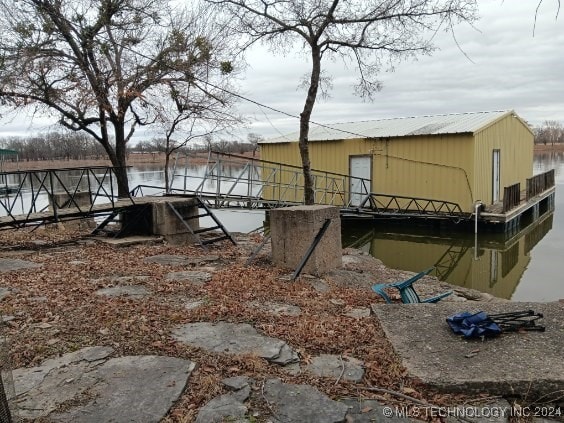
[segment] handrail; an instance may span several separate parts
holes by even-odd
[[[548,171],[534,176],[526,180],[526,201],[545,191],[550,188],[555,186],[555,177],[554,168]]]
[[[520,204],[520,183],[517,183],[510,186],[504,187],[503,207],[502,210],[504,213],[516,207]]]
[[[183,174],[173,175],[184,179],[183,190],[171,186],[174,192],[189,192],[199,196],[216,194],[216,207],[225,205],[238,195],[238,191],[244,191],[246,197],[250,200],[247,207],[256,207],[258,202],[263,201],[271,205],[276,204],[280,206],[294,204],[303,204],[303,171],[301,167],[230,154],[215,152],[214,160],[209,161],[203,176]],[[369,180],[336,173],[312,169],[312,174],[314,181],[314,194],[317,203],[344,206],[350,206],[352,202],[368,194]],[[186,179],[199,181],[195,189],[187,189]],[[237,166],[237,174],[232,175],[225,170]],[[355,187],[361,192],[355,192],[351,187]]]
[[[114,190],[114,183],[116,170],[121,168],[110,166],[95,166],[91,167],[60,168],[29,170],[21,170],[10,172],[1,172],[2,183],[0,188],[4,188],[3,193],[0,197],[0,215],[3,219],[2,225],[11,224],[15,226],[19,226],[32,220],[31,216],[39,210],[43,211],[47,206],[51,208],[52,214],[51,218],[58,222],[58,210],[70,208],[76,209],[77,213],[88,214],[93,213],[94,207],[102,200],[111,203],[113,208],[116,198]]]

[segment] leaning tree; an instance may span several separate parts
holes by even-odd
[[[0,0],[0,100],[5,110],[19,111],[25,108],[34,115],[46,115],[57,118],[60,124],[69,129],[88,133],[102,145],[116,169],[119,196],[127,196],[129,191],[126,169],[126,146],[139,126],[155,123],[159,118],[155,110],[161,94],[172,84],[176,86],[206,84],[198,76],[212,77],[232,70],[229,60],[212,62],[220,64],[220,68],[212,69],[210,57],[214,54],[214,47],[200,30],[194,37],[194,19],[178,19],[179,4],[164,0]]]
[[[320,87],[323,60],[338,58],[344,60],[345,64],[356,69],[358,75],[357,94],[368,99],[382,87],[376,76],[386,62],[420,54],[430,54],[433,50],[432,40],[438,30],[452,30],[455,24],[462,22],[472,22],[477,16],[476,0],[206,0],[220,7],[221,11],[232,16],[235,29],[248,37],[248,46],[261,40],[278,52],[288,51],[297,46],[309,56],[311,67],[307,84],[307,96],[300,116],[299,137],[299,146],[304,176],[304,198],[306,205],[315,203],[308,142],[310,119]]]

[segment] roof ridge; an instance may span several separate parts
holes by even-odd
[[[410,119],[415,119],[433,117],[458,116],[467,115],[471,115],[497,113],[504,113],[511,112],[513,109],[508,109],[504,110],[479,111],[471,112],[461,112],[449,113],[435,114],[407,116],[395,117],[382,118],[376,119],[369,119],[352,121],[348,121],[328,123],[320,124],[320,127],[335,125],[338,125],[354,123],[363,123],[385,121],[395,120]]]

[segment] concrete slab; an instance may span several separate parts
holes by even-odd
[[[442,391],[471,393],[484,392],[495,395],[526,395],[529,401],[534,401],[535,397],[546,395],[545,401],[549,401],[551,394],[564,390],[564,362],[562,354],[564,350],[564,303],[520,303],[516,302],[492,303],[444,303],[435,304],[389,305],[376,305],[373,309],[391,343],[411,375]],[[448,316],[465,311],[473,312],[484,311],[489,314],[519,311],[529,309],[545,314],[542,323],[546,328],[546,332],[505,333],[498,337],[482,340],[466,340],[452,333],[445,320]]]
[[[319,205],[313,206],[295,206],[270,210],[270,223],[272,254],[272,263],[276,266],[291,269],[295,269],[301,262],[319,231],[328,218],[331,222],[304,268],[302,272],[319,276],[333,269],[340,267],[342,262],[341,237],[341,231],[339,211],[338,207]]]

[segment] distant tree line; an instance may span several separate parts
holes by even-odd
[[[15,136],[0,138],[0,148],[18,151],[18,160],[28,161],[107,159],[107,155],[102,145],[86,133],[68,132],[50,132],[27,137]],[[259,135],[250,133],[247,142],[223,139],[215,140],[211,137],[204,138],[203,143],[191,143],[183,145],[177,150],[181,155],[201,152],[218,151],[223,153],[240,154],[251,152],[255,153],[258,147],[258,142],[263,138]],[[157,138],[152,140],[141,141],[134,145],[128,146],[127,153],[167,153],[167,147],[166,138]],[[16,160],[16,157],[7,156],[6,160]]]
[[[564,143],[564,127],[561,122],[553,120],[546,120],[540,127],[534,128],[535,140],[535,144],[552,145],[557,144]]]
[[[243,154],[249,152],[255,153],[258,148],[258,140],[250,137],[248,142],[224,139],[214,140],[210,138],[205,138],[203,143],[196,143],[186,144],[175,150],[181,154],[201,153],[210,151],[234,154]],[[157,139],[141,141],[129,149],[130,152],[141,153],[151,153],[156,152],[163,153],[167,153],[167,146],[166,139],[162,138]]]
[[[0,147],[6,149],[14,150],[18,152],[18,159],[28,161],[61,160],[106,159],[107,155],[101,144],[85,133],[80,133],[50,132],[27,137],[15,136],[0,138]],[[15,160],[16,158],[8,157],[7,159]]]

